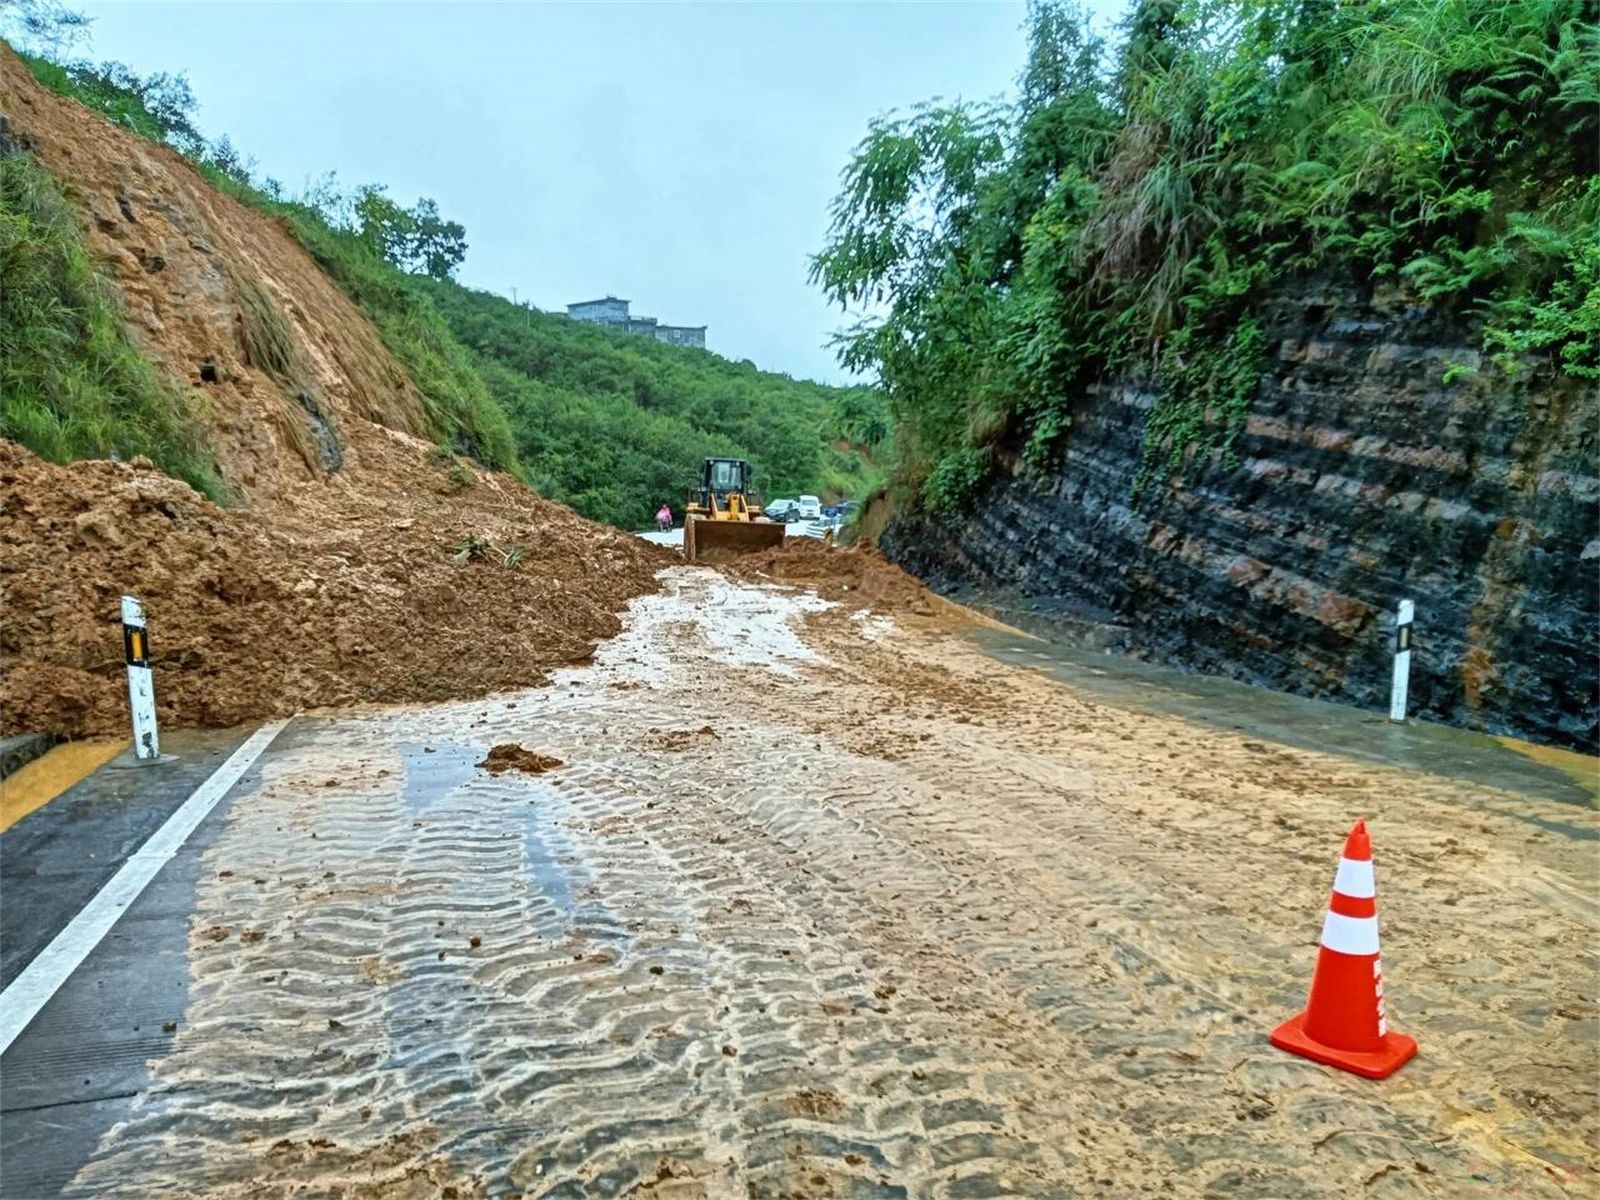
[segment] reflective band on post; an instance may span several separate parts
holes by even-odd
[[[1372,860],[1356,860],[1341,858],[1333,885],[1333,891],[1352,898],[1375,898],[1375,878]]]
[[[133,596],[122,596],[121,608],[135,756],[140,760],[153,761],[160,757],[152,674],[149,661],[148,629],[141,603]]]
[[[1407,718],[1410,664],[1413,651],[1411,641],[1412,627],[1414,619],[1414,603],[1409,600],[1402,600],[1399,605],[1397,617],[1392,689],[1389,719],[1395,722],[1405,722]]]
[[[1320,943],[1326,949],[1340,953],[1360,956],[1375,955],[1379,953],[1378,923],[1376,917],[1349,917],[1330,911],[1325,918]]]
[[[124,624],[125,657],[126,665],[148,667],[149,663],[147,630]]]

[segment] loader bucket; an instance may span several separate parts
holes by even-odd
[[[686,521],[684,528],[684,554],[688,562],[717,562],[782,544],[785,534],[784,524],[763,520],[749,521],[715,520],[691,515]]]

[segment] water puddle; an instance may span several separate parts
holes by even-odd
[[[472,746],[458,743],[421,744],[407,741],[399,747],[402,762],[404,767],[402,799],[413,811],[422,812],[446,799],[456,786],[474,777],[474,763],[482,758],[482,751]]]
[[[1286,745],[1513,791],[1531,797],[1593,808],[1600,807],[1600,759],[1564,751],[1555,759],[1542,748],[1430,722],[1391,723],[1383,715],[1325,701],[1270,691],[1220,677],[1191,674],[1114,655],[991,628],[975,628],[964,634],[985,653],[1001,662],[1032,667],[1077,690],[1120,705],[1248,734]],[[1556,823],[1549,831],[1572,837],[1596,836],[1575,826]]]

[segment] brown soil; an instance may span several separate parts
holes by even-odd
[[[159,715],[164,724],[225,726],[308,707],[364,702],[461,697],[538,683],[548,666],[582,660],[619,626],[616,614],[630,598],[653,588],[656,568],[671,556],[625,534],[590,524],[505,478],[484,476],[463,495],[445,493],[445,469],[428,463],[426,444],[393,432],[388,494],[325,486],[316,509],[264,512],[219,509],[185,485],[137,463],[82,462],[58,468],[9,443],[0,443],[0,581],[10,609],[0,639],[0,730],[43,729],[71,737],[122,730],[128,716],[117,598],[125,592],[141,598],[148,617]],[[495,555],[459,562],[454,548],[466,534],[524,550],[522,563],[509,568]]]
[[[570,686],[519,696],[517,707],[463,703],[312,722],[273,749],[270,773],[231,805],[198,871],[192,927],[236,930],[226,943],[194,946],[190,1002],[131,1119],[108,1132],[69,1190],[87,1196],[334,1194],[420,1125],[431,1131],[413,1150],[447,1184],[469,1195],[1323,1197],[1591,1196],[1600,1123],[1593,849],[1600,813],[1432,775],[1388,769],[1121,706],[987,657],[927,619],[805,623],[812,661],[728,657],[809,611],[803,599],[679,567]],[[1304,1005],[1339,849],[1355,816],[1368,818],[1377,858],[1385,998],[1394,1027],[1420,1039],[1420,1055],[1386,1082],[1365,1081],[1276,1050],[1267,1032]],[[531,806],[519,781],[483,777],[464,789],[413,752],[416,745],[531,744],[569,761]],[[392,1071],[381,1040],[400,1009],[434,1015],[408,1072]],[[660,754],[643,733],[709,726],[720,740],[702,753]],[[329,871],[345,886],[390,890],[327,912],[310,896]],[[339,1148],[278,1158],[269,1149],[281,1140]],[[299,930],[242,948],[239,929]],[[390,896],[419,883],[432,890],[396,904]],[[330,774],[364,784],[325,789]]]
[[[529,750],[515,743],[502,743],[493,747],[484,759],[475,765],[496,776],[512,769],[530,775],[538,775],[565,765],[560,759]]]
[[[508,478],[457,465],[426,442],[421,399],[366,319],[280,225],[211,188],[188,162],[39,87],[10,51],[0,44],[0,110],[85,215],[85,239],[123,294],[132,336],[151,360],[187,389],[206,440],[242,506],[223,510],[141,462],[49,465],[10,443],[0,443],[0,586],[7,612],[0,634],[0,733],[36,729],[73,737],[124,730],[127,719],[117,601],[124,592],[142,599],[150,619],[159,715],[166,725],[227,725],[307,707],[366,701],[437,700],[538,683],[550,665],[579,661],[618,627],[616,615],[674,555],[590,523]],[[276,379],[252,362],[244,332],[250,307],[264,294],[289,331],[296,378]],[[330,471],[322,460],[309,408],[334,430],[339,466]],[[455,547],[469,535],[491,543],[471,561],[454,562]],[[514,547],[525,557],[513,568],[495,551]]]
[[[733,576],[754,581],[776,581],[809,585],[825,598],[856,606],[869,606],[906,611],[921,615],[931,614],[930,594],[924,584],[884,558],[877,550],[866,546],[833,547],[813,538],[791,538],[780,547],[744,556],[722,568]]]
[[[257,504],[280,497],[300,504],[292,485],[324,477],[302,391],[338,434],[346,473],[359,476],[369,464],[365,451],[374,424],[421,436],[427,429],[421,398],[368,321],[281,225],[213,188],[183,156],[111,124],[77,103],[41,88],[9,49],[0,44],[0,105],[20,142],[50,171],[82,214],[86,243],[121,291],[134,341],[188,393],[225,477]],[[249,316],[262,294],[288,328],[298,379],[282,383],[253,362],[244,336]]]
[[[789,1114],[796,1117],[826,1120],[836,1117],[845,1111],[845,1106],[840,1096],[831,1090],[805,1088],[785,1100],[782,1105]]]
[[[652,729],[645,735],[644,745],[651,749],[670,751],[682,751],[708,745],[719,740],[712,726],[707,725],[695,730]]]

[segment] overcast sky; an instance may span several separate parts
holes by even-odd
[[[223,133],[293,191],[331,169],[345,186],[380,181],[404,204],[426,194],[466,227],[470,247],[460,280],[550,309],[611,293],[631,300],[635,312],[675,324],[707,324],[709,348],[802,377],[843,380],[825,341],[840,319],[806,280],[808,257],[820,247],[840,170],[873,115],[933,97],[983,99],[1009,91],[1022,64],[1024,4],[870,4],[72,4],[95,19],[88,57],[120,59],[140,71],[185,72],[201,105],[197,123],[211,138]],[[1124,0],[1093,0],[1089,7],[1109,24]]]

